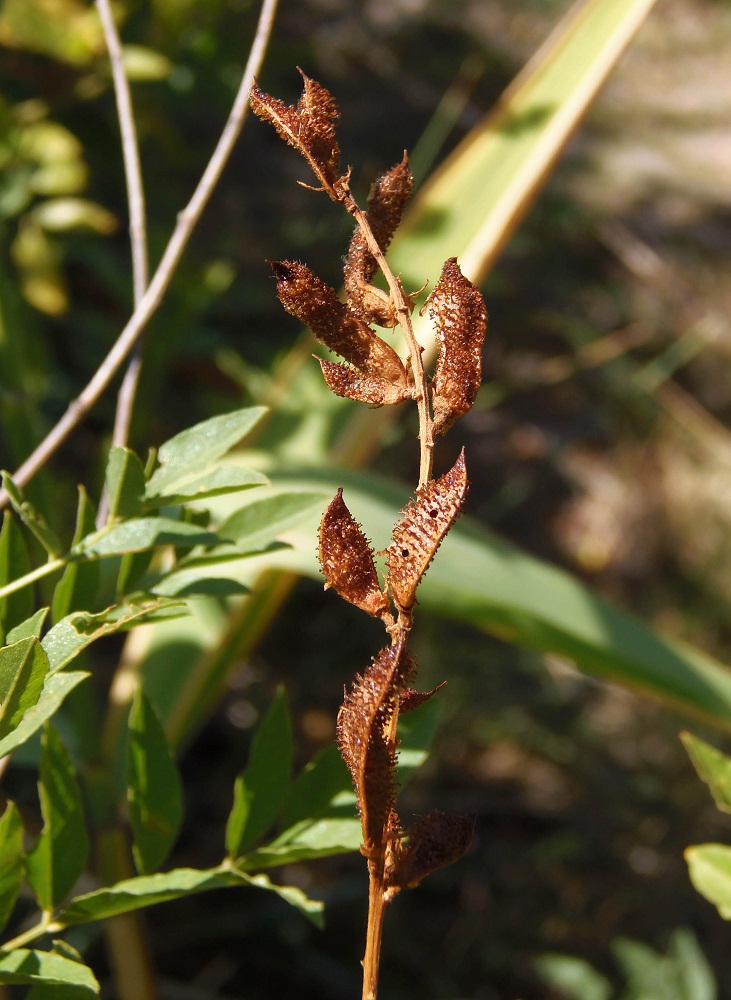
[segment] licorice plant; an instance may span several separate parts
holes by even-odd
[[[386,556],[385,582],[381,587],[371,545],[346,505],[340,488],[323,515],[319,533],[319,557],[326,585],[363,611],[382,620],[390,640],[361,675],[357,675],[338,715],[337,740],[353,781],[362,828],[362,847],[369,871],[369,909],[363,983],[363,1000],[375,1000],[385,905],[403,889],[417,885],[429,873],[458,859],[471,843],[473,820],[434,810],[405,828],[396,810],[396,765],[398,717],[426,701],[438,688],[422,694],[411,687],[417,667],[407,648],[419,585],[440,544],[462,510],[468,488],[463,451],[450,471],[435,480],[432,475],[434,440],[472,407],[480,384],[482,347],[487,321],[486,307],[478,289],[463,275],[455,258],[448,259],[426,303],[440,346],[432,375],[427,374],[412,322],[415,293],[408,295],[384,258],[414,184],[406,155],[374,184],[365,211],[355,201],[350,188],[351,168],[342,171],[335,126],[339,110],[330,92],[303,73],[304,90],[296,106],[289,106],[253,85],[250,106],[307,160],[319,184],[311,189],[325,193],[355,218],[356,226],[343,267],[347,303],[304,264],[289,260],[273,263],[278,296],[286,311],[308,326],[323,345],[344,360],[340,363],[318,358],[327,386],[336,394],[378,407],[412,400],[418,405],[421,472],[414,496],[399,515]],[[372,327],[401,328],[406,347],[405,361]],[[371,283],[380,269],[388,291]]]

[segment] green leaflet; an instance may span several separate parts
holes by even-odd
[[[31,617],[20,623],[7,634],[6,641],[9,646],[25,638],[35,637],[40,639],[41,632],[46,618],[48,614],[49,608],[39,608]]]
[[[84,671],[69,671],[61,673],[47,675],[39,698],[36,704],[26,711],[19,725],[0,741],[0,756],[4,756],[23,744],[40,729],[43,724],[53,716],[69,693],[91,674]]]
[[[85,866],[89,848],[80,790],[76,778],[74,765],[54,728],[48,724],[43,734],[39,781],[39,793],[44,824],[40,835],[27,857],[28,880],[36,895],[41,909],[49,911],[56,907],[68,894]]]
[[[26,1000],[86,1000],[89,996],[88,987],[70,983],[61,985],[47,982],[34,984],[28,993]],[[84,966],[83,959],[79,952],[66,942],[61,939],[57,939],[53,942],[52,953],[68,960]]]
[[[103,557],[141,551],[162,545],[172,545],[189,548],[198,545],[212,545],[220,541],[216,534],[203,530],[196,525],[164,517],[140,517],[125,521],[86,537],[80,541],[72,552],[83,558]]]
[[[4,928],[10,916],[23,880],[24,872],[23,826],[20,814],[13,802],[8,801],[0,821],[0,931]]]
[[[103,636],[126,630],[134,625],[156,619],[158,615],[179,614],[185,607],[184,602],[163,597],[138,604],[111,607],[97,614],[77,612],[67,616],[51,628],[41,643],[49,658],[50,670],[54,673],[64,668],[87,646]]]
[[[727,813],[731,813],[731,758],[697,737],[687,732],[681,734],[681,738],[696,770],[701,779],[707,784],[710,789],[718,809]]]
[[[248,433],[262,417],[266,411],[264,407],[251,407],[211,418],[178,434],[161,446],[158,453],[160,465],[148,482],[145,494],[146,499],[163,496],[169,497],[224,455]]]
[[[144,505],[146,510],[152,510],[158,507],[197,501],[229,493],[233,493],[268,484],[267,478],[261,473],[232,466],[217,466],[181,483],[177,483],[163,494],[147,497]]]
[[[55,953],[23,949],[15,949],[7,953],[0,953],[0,983],[13,984],[56,984],[62,986],[73,986],[77,988],[79,997],[84,996],[92,997],[99,995],[99,985],[91,970],[86,966]]]
[[[614,991],[610,982],[596,971],[587,961],[573,956],[549,953],[540,956],[534,963],[539,976],[545,983],[554,988],[571,1000],[611,1000]]]
[[[0,587],[27,574],[31,568],[27,551],[21,530],[16,521],[16,516],[10,511],[4,511],[0,538]],[[34,605],[33,588],[29,585],[14,593],[0,599],[0,640],[5,633],[32,614]]]
[[[94,608],[98,599],[100,568],[97,560],[69,561],[54,591],[52,605],[52,617],[54,622],[58,622],[71,612],[81,609]],[[84,488],[79,485],[76,521],[72,547],[95,530],[95,511]]]
[[[717,1000],[717,989],[712,969],[692,933],[682,928],[672,934],[666,954],[660,954],[641,942],[620,938],[612,943],[612,951],[626,979],[626,990],[620,994],[623,1000]],[[534,963],[541,978],[571,1000],[607,1000],[616,995],[611,983],[584,960],[569,955],[545,954]]]
[[[139,514],[142,506],[142,499],[145,489],[145,479],[144,470],[139,458],[131,449],[124,447],[113,447],[110,451],[105,476],[105,480],[108,503],[108,521],[113,521],[119,518],[133,518]]]
[[[26,712],[38,702],[49,667],[48,659],[37,637],[32,636],[0,649],[0,741],[17,728]]]
[[[619,938],[613,943],[612,950],[627,979],[629,996],[638,1000],[654,1000],[661,997],[665,1000],[716,1000],[717,990],[712,970],[691,932],[679,928],[672,934],[666,955],[659,954],[642,942]]]
[[[320,513],[328,497],[307,491],[292,490],[285,492],[273,492],[268,491],[269,495],[252,498],[251,502],[241,505],[220,523],[216,533],[222,538],[234,542],[237,548],[244,552],[254,552],[262,549],[273,542],[281,533],[300,523],[306,514],[315,510]]]
[[[236,779],[234,787],[234,803],[227,822],[225,842],[228,856],[233,859],[242,855],[266,833],[276,820],[287,798],[291,777],[293,757],[292,728],[284,691],[280,688],[257,730],[254,736],[247,766]]]
[[[63,546],[55,533],[48,525],[42,514],[25,497],[22,491],[7,473],[2,472],[2,484],[9,496],[12,508],[22,522],[51,557],[58,557],[63,551]]]
[[[688,847],[684,853],[689,869],[690,878],[697,891],[716,906],[721,916],[727,920],[731,920],[731,846],[712,843]]]
[[[169,872],[143,876],[122,881],[113,886],[77,897],[59,914],[54,926],[62,927],[106,918],[192,894],[214,889],[241,886],[253,886],[275,892],[319,926],[321,922],[322,904],[318,901],[310,899],[296,887],[275,885],[263,874],[251,876],[232,866],[223,865],[209,870],[175,869]]]
[[[162,729],[151,704],[142,691],[138,688],[130,713],[128,725],[128,798],[130,822],[134,838],[133,853],[137,870],[142,874],[153,872],[160,866],[167,856],[177,835],[183,816],[182,794],[178,773]]]

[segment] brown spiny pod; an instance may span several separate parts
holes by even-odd
[[[400,889],[414,887],[436,869],[450,865],[461,857],[469,847],[473,837],[474,819],[433,810],[419,819],[408,831],[408,845],[399,852],[393,869],[389,874],[389,889],[391,894]]]
[[[394,529],[391,542],[387,551],[387,571],[386,585],[398,607],[408,612],[416,602],[416,589],[444,537],[460,513],[468,488],[463,450],[453,468],[438,479],[432,480],[416,492],[416,497],[408,503]]]
[[[358,225],[351,240],[344,269],[345,285],[351,307],[367,322],[374,322],[386,327],[396,326],[398,319],[389,295],[370,284],[377,271],[377,262],[370,250],[362,230]],[[398,226],[413,186],[413,179],[405,152],[402,161],[384,174],[375,184],[370,195],[366,219],[381,251],[385,253]]]
[[[369,857],[374,849],[383,848],[384,832],[389,824],[395,801],[396,736],[390,732],[391,719],[398,705],[399,695],[413,671],[413,663],[406,650],[404,640],[383,649],[366,670],[363,676],[358,675],[338,714],[337,737],[342,756],[352,776],[362,826],[364,851]]]
[[[340,596],[373,616],[391,618],[388,599],[380,587],[370,544],[342,499],[342,487],[328,506],[321,521],[319,533],[319,559],[327,587],[332,587]]]
[[[362,372],[387,382],[406,386],[409,382],[409,376],[398,355],[383,339],[379,337],[339,299],[335,290],[311,271],[306,265],[296,261],[269,261],[277,279],[277,294],[286,311],[311,328],[318,340]]]
[[[444,433],[456,419],[469,410],[473,404],[480,386],[482,347],[487,325],[487,313],[484,301],[479,291],[462,273],[454,257],[445,262],[440,278],[429,299],[429,311],[439,339],[439,352],[433,383],[433,397],[434,433]]]
[[[340,201],[342,194],[339,172],[340,154],[334,124],[338,117],[338,108],[333,96],[318,82],[308,77],[299,69],[304,85],[302,94],[296,106],[288,105],[266,93],[255,82],[250,92],[250,102],[252,109],[258,117],[271,123],[281,137],[303,155],[327,192],[333,200]]]
[[[429,691],[425,692],[421,692],[411,688],[404,689],[400,697],[400,713],[405,714],[419,707],[428,701],[440,690],[446,685],[447,681],[445,680]]]
[[[362,374],[352,367],[318,358],[326,384],[331,391],[338,396],[368,403],[373,407],[396,404],[413,397],[414,390],[412,385],[408,383],[405,370],[403,383],[393,383],[380,378]]]

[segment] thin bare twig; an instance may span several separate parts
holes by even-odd
[[[134,306],[138,306],[148,285],[148,264],[145,199],[141,173],[138,141],[132,107],[130,89],[124,67],[122,46],[111,10],[110,0],[95,0],[100,18],[110,61],[121,139],[129,215],[129,229],[132,261]]]
[[[141,171],[138,140],[133,111],[129,83],[124,67],[122,46],[111,9],[110,0],[96,0],[110,61],[121,139],[129,217],[129,230],[132,266],[134,309],[138,307],[149,281],[146,212],[144,189]],[[112,442],[114,446],[125,446],[128,441],[132,416],[142,365],[142,338],[135,345],[117,397]],[[96,526],[105,523],[108,510],[108,496],[105,488],[99,507]]]
[[[278,0],[263,0],[260,16],[243,77],[230,114],[213,154],[188,204],[179,214],[176,226],[150,283],[134,312],[105,359],[83,391],[69,406],[65,414],[28,458],[12,476],[21,488],[40,470],[95,404],[129,353],[159,305],[195,226],[211,195],[238,138],[247,112],[249,91],[262,63],[270,35]],[[0,510],[8,505],[9,497],[4,489],[0,494]]]

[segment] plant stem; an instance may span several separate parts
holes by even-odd
[[[379,866],[374,870],[369,863],[369,904],[365,955],[362,963],[363,967],[363,983],[362,1000],[376,1000],[377,995],[379,966],[384,918],[386,903],[383,886],[383,858],[379,858]]]
[[[345,201],[346,208],[356,220],[366,240],[370,252],[376,261],[388,285],[406,342],[417,393],[416,397],[419,420],[420,462],[419,487],[424,486],[432,477],[433,455],[434,442],[433,437],[433,423],[430,411],[428,386],[422,358],[422,348],[416,339],[411,318],[411,312],[399,278],[394,275],[369,225],[366,214],[357,206],[348,189]]]
[[[50,912],[44,912],[37,924],[2,945],[2,950],[7,951],[24,946],[29,943],[48,933],[55,933],[65,928],[64,924],[58,922],[52,921]]]
[[[56,571],[65,567],[68,561],[68,557],[59,557],[52,560],[1,587],[0,588],[0,599],[1,599],[46,576]]]
[[[61,419],[13,475],[18,486],[23,487],[46,463],[96,403],[127,356],[161,302],[184,250],[229,158],[242,127],[248,107],[248,95],[265,53],[278,0],[263,0],[259,21],[245,70],[231,112],[212,156],[188,204],[179,214],[176,226],[148,288],[107,356],[83,391],[69,406]],[[7,506],[9,499],[6,490],[0,490],[0,510]]]

